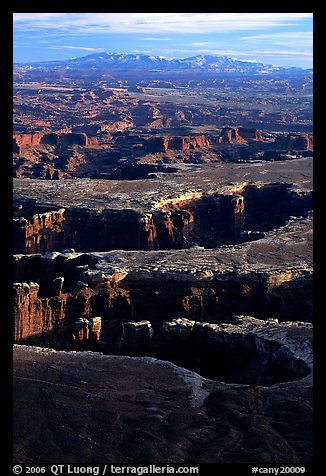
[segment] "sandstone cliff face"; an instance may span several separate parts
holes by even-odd
[[[276,140],[275,144],[279,147],[283,149],[290,150],[303,150],[301,151],[313,150],[313,138],[311,134],[288,134],[285,136],[280,137]]]
[[[48,180],[60,180],[64,178],[64,173],[60,170],[59,169],[47,168],[46,170],[45,179]]]
[[[152,214],[152,224],[155,229],[156,240],[153,241],[154,249],[165,249],[182,248],[185,246],[187,238],[191,232],[193,228],[195,218],[194,213],[185,209],[181,209],[172,207],[171,210],[164,212],[160,212]]]
[[[191,237],[195,218],[194,212],[177,205],[165,210],[143,215],[129,210],[113,211],[107,210],[101,213],[93,213],[84,209],[74,209],[44,212],[35,214],[27,220],[23,215],[14,219],[14,247],[16,253],[45,253],[53,251],[59,251],[66,247],[73,247],[80,252],[89,249],[103,251],[110,249],[142,249],[146,250],[183,248],[187,246],[187,239]]]
[[[221,132],[217,138],[217,143],[244,143],[249,139],[258,140],[262,140],[261,131],[252,128],[238,127],[227,127],[223,128]]]
[[[139,234],[139,214],[131,210],[124,210],[120,211],[108,210],[98,213],[83,209],[60,209],[56,211],[47,211],[40,213],[34,213],[31,217],[25,218],[24,215],[29,214],[26,210],[18,217],[14,219],[14,245],[15,253],[44,253],[63,250],[65,248],[73,247],[79,251],[90,249],[102,251],[109,249],[139,249],[142,240]]]
[[[174,118],[176,121],[185,122],[183,121],[190,122],[195,116],[195,115],[191,110],[187,109],[188,110],[176,110],[174,114]]]
[[[277,329],[291,329],[291,323],[280,323],[276,320],[265,321],[243,316],[236,316],[236,323],[220,325],[186,319],[176,319],[164,323],[158,337],[154,330],[153,335],[148,336],[152,353],[160,358],[167,358],[172,349],[173,361],[206,377],[232,383],[258,384],[268,386],[287,380],[299,380],[311,374],[312,355],[309,351],[305,354],[304,345],[299,352],[295,346],[291,348],[286,345],[286,339],[273,340],[272,336]],[[312,329],[312,324],[305,323],[306,329]],[[251,366],[254,360],[256,365]],[[147,325],[143,324],[146,330]]]
[[[242,138],[247,139],[245,140],[251,139],[259,141],[262,140],[262,131],[252,128],[238,127],[238,133]]]
[[[245,205],[243,197],[234,195],[221,196],[217,194],[209,198],[189,200],[172,202],[163,206],[162,210],[158,210],[147,214],[139,220],[141,233],[140,234],[141,240],[139,244],[140,249],[156,250],[165,249],[180,249],[195,245],[211,247],[228,242],[240,242],[240,233],[245,229]]]
[[[102,350],[117,352],[123,336],[123,323],[147,320],[158,324],[177,317],[203,322],[219,323],[233,321],[234,315],[243,314],[266,318],[277,317],[284,320],[311,320],[309,301],[311,294],[312,278],[310,270],[299,270],[293,267],[237,270],[229,266],[216,265],[216,270],[209,268],[207,264],[201,269],[190,267],[185,270],[164,267],[164,256],[149,268],[141,265],[128,269],[112,264],[112,253],[95,255],[78,253],[68,249],[63,253],[50,253],[46,255],[16,255],[14,262],[14,290],[15,342],[23,342],[27,339],[44,346],[46,341],[60,347],[61,337],[66,346],[75,332],[77,318],[90,319],[99,315],[102,319],[97,339]],[[123,263],[128,263],[130,252],[121,252]],[[79,340],[89,340],[89,334],[84,338]]]
[[[59,147],[65,148],[69,146],[76,145],[78,145],[84,147],[87,145],[87,139],[88,139],[86,134],[66,134],[61,136],[58,142]]]
[[[65,318],[65,311],[66,299],[60,296],[53,296],[50,298],[39,299],[38,295],[39,289],[39,285],[33,282],[25,283],[14,283],[14,299],[13,303],[14,315],[14,338],[15,342],[21,342],[33,336],[41,336],[45,333],[59,330],[61,324],[66,325]],[[64,336],[61,336],[62,340],[61,345],[65,346],[69,337],[69,333],[65,332]]]
[[[25,134],[16,134],[15,132],[13,139],[13,147],[15,153],[20,153],[22,149],[27,146],[32,147],[41,145],[64,148],[75,145],[85,147],[98,145],[97,137],[90,137],[84,133],[47,133]]]
[[[62,282],[62,278],[54,278],[51,296],[39,297],[40,286],[34,282],[17,282],[13,284],[14,334],[14,342],[37,343],[43,346],[53,346],[58,349],[70,350],[84,348],[88,348],[94,344],[101,338],[115,349],[116,343],[116,335],[114,329],[122,320],[129,320],[133,318],[133,313],[128,290],[116,289],[113,279],[106,287],[101,286],[101,282],[93,283],[94,288],[89,288],[85,282],[78,282],[73,293],[67,293],[58,288],[58,281]],[[101,311],[101,317],[96,316],[97,309]],[[102,325],[102,317],[106,320]]]
[[[291,187],[287,184],[278,183],[274,184],[273,183],[260,187],[253,185],[248,185],[241,191],[241,195],[243,195],[245,204],[246,222],[245,226],[247,230],[257,230],[264,231],[282,226],[286,220],[290,215],[294,215],[298,216],[306,214],[308,210],[313,208],[313,192],[309,191],[291,190]]]
[[[218,144],[219,143],[234,143],[243,142],[238,132],[238,128],[224,128],[221,132],[217,139]]]
[[[132,209],[107,209],[96,211],[78,208],[61,209],[57,211],[45,210],[40,213],[33,207],[16,213],[14,221],[14,252],[31,254],[59,251],[65,248],[73,248],[79,251],[106,251],[111,249],[142,250],[182,249],[197,245],[212,248],[225,244],[240,243],[247,239],[261,238],[261,233],[284,225],[290,215],[305,215],[313,207],[311,191],[295,191],[287,184],[269,184],[261,187],[250,185],[246,186],[236,194],[211,194],[201,198],[190,195],[187,199],[178,198],[162,202],[159,208],[144,214]]]
[[[130,121],[125,121],[119,120],[121,121],[113,121],[106,124],[96,125],[98,133],[105,132],[111,133],[116,132],[120,132],[125,130],[133,126],[134,124]]]
[[[27,145],[30,146],[34,146],[39,144],[43,136],[48,134],[41,133],[29,134],[21,134],[15,133],[13,137],[13,141],[16,147],[22,147]]]
[[[154,119],[150,122],[145,124],[145,128],[150,129],[158,129],[166,127],[170,127],[172,120],[172,118],[156,118],[158,119]]]
[[[178,151],[187,152],[194,149],[198,148],[202,148],[209,147],[210,143],[206,137],[202,135],[195,136],[191,136],[157,137],[153,137],[148,139],[144,142],[143,147],[147,152],[151,152],[153,153],[157,152]]]
[[[38,214],[34,214],[30,220],[27,219],[22,216],[19,218],[15,218],[13,223],[14,227],[13,233],[14,235],[14,246],[17,253],[27,253],[31,254],[38,253],[44,253],[50,250],[57,249],[61,249],[64,244],[64,230],[63,226],[64,218],[64,209],[60,209],[57,211],[51,211]]]

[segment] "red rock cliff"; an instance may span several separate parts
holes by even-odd
[[[277,146],[283,148],[287,150],[313,150],[313,136],[309,134],[291,134],[291,133],[277,139],[276,142]]]
[[[223,128],[217,139],[217,143],[242,143],[249,139],[262,140],[261,132],[253,128],[237,127],[227,127]]]
[[[53,296],[50,298],[39,299],[38,295],[39,289],[39,285],[33,282],[27,283],[14,283],[14,300],[13,304],[14,314],[14,342],[20,342],[29,337],[52,331],[65,317],[65,299],[58,296]]]
[[[175,151],[175,150],[184,152],[192,150],[196,148],[200,148],[209,147],[210,143],[206,137],[202,135],[195,136],[187,136],[157,137],[153,137],[148,139],[144,142],[143,147],[146,151],[151,152],[160,152]]]
[[[63,228],[64,214],[64,208],[57,211],[52,211],[40,214],[35,214],[30,221],[23,217],[14,219],[14,239],[15,249],[20,253],[29,253],[27,254],[42,253],[56,249],[61,249],[63,244],[64,232]]]
[[[13,136],[13,145],[15,153],[20,153],[21,148],[28,146],[47,145],[56,147],[57,146],[65,147],[75,145],[83,146],[84,147],[98,145],[97,137],[90,137],[84,133],[46,133],[24,134],[16,134],[16,132]]]

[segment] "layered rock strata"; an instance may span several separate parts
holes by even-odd
[[[242,244],[207,250],[198,248],[169,251],[115,251],[99,253],[78,253],[71,249],[40,255],[15,255],[14,260],[14,279],[16,283],[14,291],[15,340],[20,343],[31,339],[35,342],[50,342],[60,348],[61,334],[65,335],[64,342],[72,336],[76,319],[102,316],[101,339],[108,350],[115,342],[110,340],[110,333],[119,331],[123,322],[137,322],[144,319],[160,323],[179,317],[200,321],[218,322],[232,321],[236,314],[250,314],[264,319],[277,317],[281,320],[312,321],[312,219],[293,219],[284,227],[266,234],[263,239]]]
[[[90,137],[84,133],[56,133],[52,132],[50,133],[37,133],[31,134],[25,133],[15,133],[13,137],[13,143],[14,153],[21,153],[22,149],[27,146],[31,147],[40,145],[47,146],[55,147],[64,148],[74,145],[85,147],[98,145],[97,137]]]
[[[144,141],[143,147],[146,152],[156,153],[157,152],[179,151],[186,152],[198,148],[204,148],[209,147],[210,141],[205,136],[201,135],[197,135],[195,136],[180,136],[170,137],[152,137]]]
[[[63,226],[65,209],[62,208],[57,210],[53,210],[41,213],[36,213],[29,219],[25,218],[19,209],[19,218],[14,218],[13,225],[14,243],[15,251],[19,253],[45,253],[50,250],[57,249],[62,249],[64,246],[64,224]]]
[[[293,134],[289,133],[280,137],[276,139],[275,144],[279,147],[288,150],[302,150],[304,151],[309,150],[313,150],[313,138],[311,134]]]
[[[250,128],[238,127],[227,127],[223,128],[216,140],[217,143],[243,143],[251,139],[259,141],[263,140],[262,139],[262,132],[255,129]]]
[[[59,250],[66,247],[72,247],[79,251],[93,250],[100,251],[114,249],[137,250],[179,249],[197,245],[209,248],[232,243],[239,243],[245,240],[263,237],[260,233],[283,225],[290,216],[306,215],[313,206],[311,191],[293,189],[291,184],[246,185],[227,194],[215,193],[210,194],[196,193],[159,201],[149,212],[143,212],[133,209],[118,209],[90,210],[72,207],[40,213],[33,213],[37,206],[33,200],[22,202],[16,206],[16,217],[14,221],[14,249],[16,253],[44,253]],[[33,215],[28,220],[27,215]]]

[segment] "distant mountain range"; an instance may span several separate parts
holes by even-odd
[[[133,54],[111,53],[102,52],[88,55],[83,57],[70,59],[61,61],[52,61],[21,63],[15,63],[14,68],[34,69],[43,70],[65,69],[76,70],[97,69],[101,70],[106,69],[125,71],[132,69],[137,69],[156,72],[168,72],[190,70],[201,72],[214,73],[222,73],[239,74],[244,73],[258,75],[265,74],[283,74],[287,73],[298,74],[312,74],[312,69],[305,69],[294,67],[287,68],[264,64],[246,60],[241,60],[225,56],[207,55],[200,55],[179,59],[170,59],[160,56],[152,56],[141,54]]]

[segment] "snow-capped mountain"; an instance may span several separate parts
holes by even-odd
[[[293,73],[311,73],[312,69],[307,70],[299,68],[284,68],[251,61],[241,60],[225,56],[207,55],[200,55],[179,59],[168,59],[161,56],[152,56],[141,54],[134,54],[112,53],[101,52],[88,55],[83,57],[70,59],[62,61],[54,61],[23,63],[18,63],[14,64],[14,68],[41,69],[58,69],[63,68],[75,70],[86,69],[108,69],[117,70],[140,69],[148,71],[155,70],[155,71],[192,70],[222,73],[233,73],[237,74],[241,73],[260,74],[280,73],[290,71]]]

